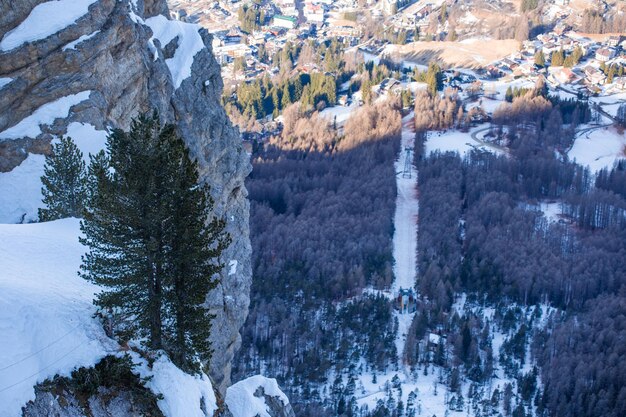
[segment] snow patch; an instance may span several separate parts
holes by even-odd
[[[71,50],[75,50],[77,45],[78,45],[92,38],[97,35],[100,31],[101,30],[97,30],[92,33],[87,35],[84,35],[75,40],[76,41],[71,42],[62,48],[63,51]]]
[[[287,397],[280,389],[276,380],[272,378],[267,378],[260,375],[256,375],[248,378],[237,383],[228,388],[226,395],[225,402],[233,415],[237,417],[271,417],[268,407],[265,401],[264,397],[258,397],[254,395],[258,388],[262,387],[265,395],[278,398],[284,405],[288,405],[289,401]]]
[[[229,271],[228,275],[235,275],[237,271],[238,263],[238,261],[236,260],[231,260],[229,263]]]
[[[347,106],[335,105],[337,106],[328,107],[321,111],[320,115],[324,117],[328,120],[332,122],[336,121],[338,125],[342,126],[350,117],[354,111],[358,110],[360,106],[358,100],[353,96],[351,103]]]
[[[17,27],[6,34],[0,43],[0,51],[10,51],[26,43],[44,39],[75,23],[80,18],[88,13],[89,7],[98,0],[58,0],[56,1],[50,1],[40,4],[33,8],[29,15]]]
[[[181,83],[191,75],[191,68],[196,54],[205,48],[202,38],[199,33],[200,27],[199,25],[176,21],[169,20],[161,15],[149,18],[144,23],[151,28],[155,36],[160,42],[162,47],[164,47],[173,40],[178,37],[178,46],[172,58],[166,59],[166,63],[170,71],[176,89],[180,87]]]
[[[624,152],[626,149],[626,137],[612,128],[596,129],[588,133],[577,138],[568,154],[569,160],[574,160],[581,165],[589,167],[592,173],[599,171],[604,168],[612,168],[613,164],[619,159],[626,158]]]
[[[0,89],[1,89],[12,82],[13,80],[14,79],[3,77],[5,78],[0,78]]]
[[[41,177],[44,172],[45,158],[43,155],[29,154],[27,158],[18,166],[11,171],[4,173],[0,173],[0,223],[16,223],[37,221],[38,217],[38,209],[43,207],[41,190],[42,186]],[[0,310],[5,308],[0,302]],[[3,255],[0,251],[0,259]],[[1,259],[0,264],[4,265]],[[0,349],[0,358],[2,353]],[[2,377],[0,374],[0,383]]]
[[[0,141],[4,139],[18,139],[26,137],[35,138],[41,133],[41,125],[49,125],[59,118],[68,118],[71,107],[80,103],[88,99],[92,91],[87,90],[76,94],[63,97],[49,103],[43,105],[36,110],[29,116],[25,118],[15,125],[0,133]]]
[[[140,364],[134,369],[143,378],[150,378],[146,385],[154,394],[163,394],[163,399],[158,401],[157,405],[166,417],[201,417],[212,416],[217,409],[215,394],[211,383],[207,375],[191,375],[184,372],[174,365],[166,355],[160,355],[150,368],[146,361],[133,352],[131,355],[135,363]],[[204,404],[205,411],[200,407]]]
[[[97,130],[93,125],[84,123],[72,122],[67,129],[67,136],[72,138],[74,142],[83,154],[83,158],[86,164],[90,163],[89,154],[95,155],[101,150],[105,149],[106,145],[107,135],[108,135],[106,131]]]

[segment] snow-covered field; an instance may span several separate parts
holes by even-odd
[[[425,144],[425,151],[427,156],[435,152],[457,152],[461,157],[465,157],[472,149],[479,149],[495,153],[499,153],[499,150],[479,142],[472,138],[472,132],[484,130],[485,126],[480,126],[472,129],[470,132],[463,132],[456,130],[450,130],[442,132],[435,131],[429,132],[427,140]]]
[[[4,341],[0,347],[0,416],[12,417],[21,415],[21,406],[34,397],[33,385],[57,374],[68,375],[74,367],[95,365],[106,354],[116,352],[116,343],[106,337],[101,325],[92,316],[95,310],[92,300],[97,288],[79,277],[77,273],[84,249],[78,241],[79,222],[76,218],[44,223],[16,225],[0,224],[0,330],[0,340]]]
[[[611,168],[618,159],[626,158],[625,149],[626,151],[626,137],[623,132],[621,134],[613,127],[608,127],[594,130],[578,137],[568,154],[569,160],[574,160],[578,163],[584,166],[588,166],[593,173],[605,168]]]
[[[320,115],[326,118],[332,122],[336,121],[337,125],[342,125],[346,122],[353,112],[359,109],[359,104],[357,98],[353,96],[352,102],[347,106],[336,105],[336,106],[326,108],[320,112]]]
[[[0,338],[3,342],[0,346],[0,417],[20,417],[22,405],[35,397],[33,386],[55,375],[68,376],[75,367],[91,367],[107,354],[123,354],[117,342],[107,337],[100,322],[93,316],[96,311],[92,301],[98,288],[78,276],[77,272],[85,249],[78,241],[80,231],[78,219],[70,218],[51,222],[27,224],[0,224]],[[133,362],[139,364],[135,371],[142,377],[151,377],[146,386],[155,393],[164,395],[157,404],[166,417],[206,417],[200,406],[202,397],[210,416],[218,408],[211,382],[205,374],[194,376],[182,372],[164,355],[160,355],[151,367],[133,351]],[[259,386],[265,387],[267,394],[279,397],[286,403],[287,399],[274,381],[258,376],[241,382],[227,393],[227,403],[239,407],[232,410],[235,417],[255,417],[244,410],[266,410],[264,399],[252,396]],[[249,402],[251,398],[256,398],[254,405]]]

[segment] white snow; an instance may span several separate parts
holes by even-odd
[[[93,295],[97,288],[78,276],[77,272],[84,249],[78,241],[79,221],[71,218],[52,222],[21,225],[0,225],[0,316],[0,338],[3,342],[0,348],[0,415],[4,417],[21,417],[21,407],[34,397],[33,385],[57,374],[68,375],[74,367],[95,365],[103,356],[116,350],[116,344],[107,338],[99,322],[92,317],[95,309],[92,303]]]
[[[105,149],[106,145],[107,133],[106,131],[98,130],[92,125],[78,122],[72,122],[67,129],[67,136],[71,137],[77,146],[83,154],[83,158],[86,164],[90,163],[89,154],[95,155],[101,150]]]
[[[34,138],[41,134],[41,130],[40,126],[45,124],[49,125],[59,118],[65,118],[69,116],[71,107],[88,99],[92,91],[84,91],[79,93],[63,97],[49,103],[44,104],[27,117],[22,120],[17,124],[7,129],[0,133],[0,141],[6,139],[18,139],[26,137]]]
[[[484,146],[473,140],[470,134],[454,130],[451,130],[443,132],[437,132],[433,131],[428,134],[428,138],[425,144],[426,156],[438,151],[442,153],[449,152],[455,152],[459,153],[461,157],[465,157],[472,149],[479,148],[485,149]]]
[[[14,29],[10,31],[5,35],[0,43],[0,50],[5,51],[9,51],[18,47],[25,43],[40,40],[52,35],[73,24],[80,18],[88,13],[89,7],[98,0],[58,0],[54,1],[49,1],[35,6],[25,20]]]
[[[212,416],[217,409],[215,393],[208,377],[204,373],[195,376],[185,373],[174,365],[165,355],[160,355],[154,362],[151,369],[147,366],[147,362],[136,354],[133,354],[133,362],[140,365],[135,369],[142,378],[150,378],[146,385],[152,392],[163,395],[163,399],[158,401],[159,408],[166,417],[201,417]],[[205,403],[206,413],[202,410],[201,403]]]
[[[605,168],[612,168],[613,164],[619,159],[626,158],[624,152],[626,149],[626,138],[624,134],[621,134],[612,127],[607,128],[597,129],[580,136],[576,139],[572,148],[568,153],[569,158],[584,166],[588,166],[593,173]]]
[[[233,275],[237,273],[238,261],[236,260],[231,260],[229,263],[229,271],[228,275]]]
[[[562,213],[562,204],[559,202],[540,202],[540,208],[547,220],[551,222],[558,222],[559,217]]]
[[[0,224],[0,327],[0,401],[0,417],[21,417],[21,407],[34,397],[34,385],[56,375],[68,376],[75,367],[94,365],[107,354],[123,355],[118,344],[106,336],[100,322],[94,317],[95,307],[91,301],[99,288],[76,275],[85,249],[78,241],[80,220],[71,218],[50,222],[19,225]],[[157,405],[166,417],[205,417],[213,414],[217,408],[215,395],[209,378],[204,374],[194,376],[181,371],[163,354],[157,357],[150,369],[146,360],[133,352],[133,362],[139,364],[134,370],[143,378],[150,377],[146,386],[155,393],[164,395]],[[204,403],[204,412],[200,403]]]
[[[191,69],[195,55],[205,47],[199,32],[200,26],[175,20],[169,20],[160,14],[146,20],[145,24],[151,28],[155,36],[160,42],[163,48],[174,39],[178,37],[178,46],[172,58],[166,59],[166,63],[171,73],[175,88],[179,88],[182,82],[191,75]]]
[[[412,112],[402,120],[402,143],[399,157],[395,164],[397,189],[396,208],[394,219],[393,253],[394,261],[394,273],[395,279],[392,285],[392,291],[394,295],[401,288],[415,288],[417,257],[417,223],[419,204],[417,194],[417,171],[411,159],[410,163],[410,176],[404,174],[405,161],[407,156],[405,149],[414,147],[415,135],[413,128],[414,113]],[[412,159],[412,152],[408,157]]]
[[[338,105],[332,107],[328,107],[321,111],[320,115],[331,121],[331,122],[336,121],[339,126],[343,125],[347,121],[354,111],[359,110],[359,104],[357,99],[353,95],[352,102],[348,106],[344,106]]]
[[[97,30],[90,34],[84,35],[83,35],[77,39],[75,41],[71,42],[62,48],[63,51],[71,50],[75,50],[77,45],[78,45],[92,38],[97,35],[100,31],[101,30]]]
[[[241,381],[229,387],[226,394],[225,402],[234,416],[239,417],[271,417],[267,405],[263,396],[259,397],[254,395],[258,388],[262,387],[265,395],[279,398],[285,406],[290,403],[285,394],[281,391],[276,380],[272,378],[267,378],[260,375],[256,375]]]
[[[13,80],[13,79],[5,77],[1,77],[3,78],[0,78],[0,89],[1,89],[12,82]]]
[[[9,223],[32,222],[38,220],[38,209],[43,207],[41,190],[42,186],[40,178],[43,174],[44,170],[45,158],[43,155],[29,154],[27,158],[18,166],[11,171],[4,173],[0,173],[0,223]]]

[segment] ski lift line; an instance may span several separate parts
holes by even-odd
[[[30,358],[37,355],[43,351],[49,348],[63,339],[69,335],[78,328],[80,324],[78,324],[67,332],[67,333],[61,336],[47,345],[35,352],[30,354],[23,358],[7,366],[0,368],[0,372],[4,371],[16,365],[21,363]]]
[[[10,385],[0,389],[0,393],[1,393],[21,384],[40,374],[41,373],[59,362],[68,356],[82,346],[82,343],[81,343],[55,361],[46,366],[47,367],[42,368],[37,372],[21,380]]]

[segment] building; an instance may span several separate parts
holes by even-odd
[[[622,36],[618,35],[614,35],[616,36],[610,36],[609,41],[608,39],[607,44],[608,46],[613,48],[618,46],[622,41]]]
[[[404,289],[400,288],[397,295],[395,299],[395,308],[403,314],[409,314],[415,312],[417,308],[417,300],[413,289]]]
[[[288,29],[294,29],[297,25],[297,20],[295,17],[280,15],[275,15],[273,21],[273,25],[278,27],[282,27]]]
[[[304,6],[303,12],[308,22],[317,23],[322,24],[325,19],[324,11],[325,13],[324,7],[322,4],[311,2],[313,1],[307,1]]]
[[[595,55],[595,59],[601,62],[606,62],[610,60],[614,55],[615,51],[613,49],[609,48],[601,48],[597,50]]]
[[[568,84],[572,82],[577,78],[576,76],[570,68],[562,67],[563,68],[559,68],[552,73],[552,75],[556,81],[557,81],[561,84]]]
[[[591,66],[586,66],[584,72],[585,72],[585,76],[588,82],[594,85],[598,85],[604,83],[606,79],[606,76],[599,70]]]

